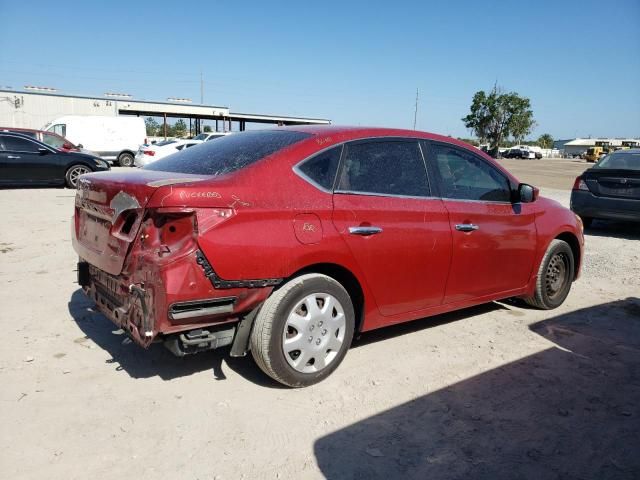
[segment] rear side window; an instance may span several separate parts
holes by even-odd
[[[339,163],[342,150],[342,146],[324,151],[305,161],[297,169],[315,183],[327,190],[332,190]]]
[[[431,150],[436,169],[440,177],[442,194],[444,198],[469,200],[509,202],[511,198],[511,192],[509,182],[505,176],[476,156],[457,148],[439,144],[433,144]]]
[[[226,136],[215,141],[203,143],[198,149],[186,149],[179,153],[164,158],[143,167],[148,170],[152,170],[204,175],[222,175],[234,172],[289,146],[312,136],[304,132],[277,130],[265,130],[261,131],[247,131]]]
[[[34,142],[21,138],[9,136],[3,136],[2,141],[7,151],[22,152],[38,152],[40,145]]]
[[[424,161],[417,141],[375,141],[371,142],[347,144],[337,189],[342,191],[410,196],[430,196],[430,191]]]

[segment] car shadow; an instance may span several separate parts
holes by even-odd
[[[214,350],[180,358],[174,355],[159,343],[153,344],[146,350],[133,343],[124,333],[120,333],[114,324],[95,308],[95,303],[83,293],[82,289],[78,289],[72,295],[68,305],[70,314],[85,336],[111,355],[107,363],[116,365],[115,369],[124,371],[133,378],[146,378],[158,376],[164,380],[169,380],[210,370],[214,380],[226,380],[225,368],[229,368],[246,379],[260,386],[271,388],[286,388],[263,373],[253,360],[250,353],[244,357],[229,357],[229,347]],[[444,314],[395,325],[360,334],[353,342],[351,348],[359,348],[373,343],[454,322],[508,307],[494,302]]]
[[[72,294],[68,306],[70,314],[85,336],[110,354],[111,358],[106,362],[115,365],[117,370],[123,370],[132,378],[146,378],[158,376],[164,380],[170,380],[210,370],[212,380],[226,380],[225,371],[227,367],[248,380],[260,386],[274,388],[282,388],[282,386],[265,375],[255,364],[250,356],[235,358],[229,356],[229,347],[210,351],[180,358],[175,356],[160,343],[153,344],[146,350],[133,343],[126,335],[118,333],[118,328],[95,308],[94,302],[85,295],[80,288]]]
[[[606,220],[594,219],[592,225],[584,231],[585,236],[611,237],[632,240],[640,240],[640,223],[625,222],[621,222],[610,220]]]
[[[530,330],[550,341],[549,348],[483,373],[375,415],[319,438],[313,446],[317,464],[326,479],[420,478],[457,479],[467,478],[504,479],[640,479],[640,298],[629,299],[599,305],[550,318],[532,325]]]

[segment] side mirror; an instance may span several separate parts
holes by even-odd
[[[40,155],[45,155],[50,153],[50,151],[48,149],[44,148],[38,148],[38,151]]]
[[[84,144],[78,144],[77,147],[81,149],[84,148],[83,145]]]
[[[518,187],[518,201],[522,203],[531,203],[535,201],[538,197],[539,193],[539,189],[530,185],[526,184],[520,184]]]

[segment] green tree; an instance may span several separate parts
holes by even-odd
[[[496,86],[488,94],[483,91],[476,92],[473,98],[469,114],[462,119],[466,127],[472,129],[482,143],[489,143],[491,151],[496,151],[503,141],[512,136],[517,140],[521,140],[530,133],[535,124],[529,98],[521,97],[516,92],[504,93]]]
[[[173,132],[174,136],[178,137],[182,137],[186,135],[187,131],[187,127],[186,122],[182,119],[178,119],[173,126]]]
[[[212,127],[209,125],[205,125],[203,128],[203,132],[207,132],[206,133],[212,132]]]
[[[540,147],[545,148],[552,148],[553,146],[554,139],[553,138],[550,134],[546,133],[539,137],[537,142]]]
[[[159,124],[153,117],[147,117],[144,121],[145,123],[147,136],[157,136],[160,125]]]

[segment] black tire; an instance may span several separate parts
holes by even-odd
[[[81,164],[75,164],[70,166],[67,170],[65,174],[65,182],[68,188],[76,189],[77,184],[77,180],[79,176],[86,173],[90,173],[92,170],[88,166]]]
[[[574,277],[575,267],[573,253],[569,245],[565,242],[561,240],[555,239],[550,244],[543,258],[538,271],[535,292],[533,296],[523,298],[525,302],[534,307],[541,309],[547,310],[556,308],[562,304],[569,293]]]
[[[133,167],[134,165],[134,156],[130,153],[125,152],[125,153],[120,154],[118,158],[118,164],[123,167]]]
[[[251,333],[250,346],[253,358],[262,371],[275,380],[290,387],[305,387],[319,382],[328,376],[337,368],[344,358],[353,338],[355,319],[354,309],[349,295],[343,286],[331,277],[319,274],[307,274],[292,279],[277,290],[275,290],[262,306],[257,316]],[[340,347],[325,367],[312,373],[305,373],[297,370],[288,362],[296,360],[292,357],[287,360],[283,345],[284,339],[291,328],[287,323],[289,315],[293,313],[296,306],[313,294],[328,294],[338,301],[344,314],[344,326],[343,339]],[[322,323],[316,332],[312,332],[315,325],[310,326],[311,331],[297,332],[293,333],[294,337],[301,333],[305,337],[310,333],[310,345],[320,338]],[[323,355],[328,355],[333,350],[328,349]],[[304,364],[308,367],[315,358]],[[328,331],[323,329],[322,336]],[[312,340],[314,334],[319,337]],[[325,339],[331,338],[332,332]]]
[[[589,217],[582,217],[581,215],[580,219],[581,218],[584,228],[586,229],[591,227],[593,220],[593,218]]]

